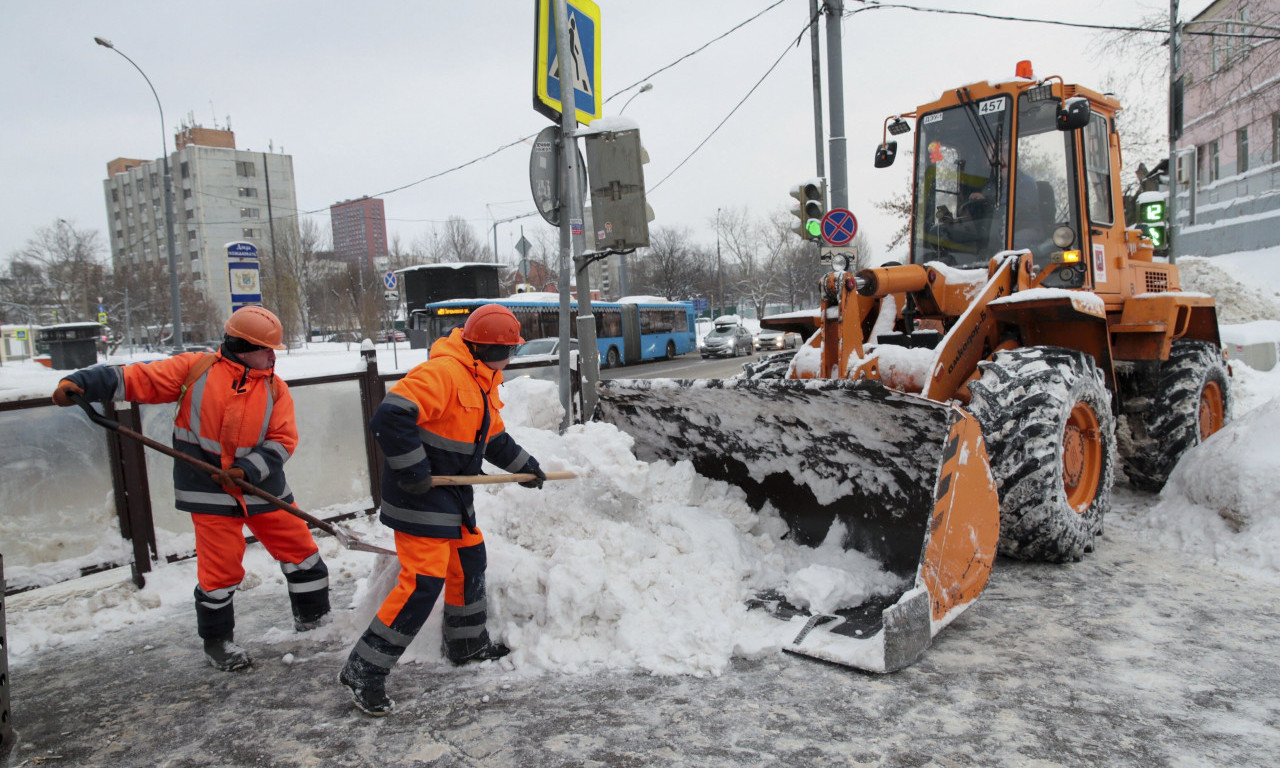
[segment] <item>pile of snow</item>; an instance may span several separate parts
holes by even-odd
[[[1232,364],[1232,391],[1235,398],[1234,418],[1225,428],[1185,454],[1174,469],[1158,503],[1145,522],[1156,539],[1178,549],[1212,561],[1227,570],[1280,581],[1280,484],[1276,480],[1276,470],[1280,465],[1280,447],[1273,436],[1280,433],[1280,367],[1265,373],[1257,372],[1237,361]]]
[[[835,531],[830,544],[813,550],[782,539],[787,527],[774,512],[753,512],[739,489],[698,476],[688,462],[650,465],[634,458],[631,438],[610,425],[590,423],[557,434],[561,413],[554,383],[520,377],[503,386],[504,419],[510,432],[549,470],[573,470],[578,479],[548,483],[541,492],[512,485],[479,486],[474,506],[487,540],[491,635],[514,648],[508,664],[513,672],[642,670],[657,674],[718,675],[733,658],[775,653],[797,633],[798,627],[746,609],[745,600],[760,589],[775,588],[793,603],[821,610],[854,603],[897,586],[872,560],[839,547],[841,531]],[[9,601],[9,652],[15,661],[57,646],[88,641],[99,633],[162,617],[190,621],[194,561],[159,565],[142,590],[136,590],[117,573],[115,581],[87,580],[16,595]],[[319,539],[333,581],[357,585],[349,606],[337,606],[335,621],[311,636],[354,644],[395,579],[395,559],[340,549],[332,537]],[[279,568],[260,547],[250,547],[237,603],[278,603],[282,624],[259,637],[239,637],[254,648],[295,642],[285,607],[285,586]],[[440,612],[436,611],[403,660],[447,666],[440,653]],[[349,526],[369,540],[390,545],[390,533],[370,517]],[[293,484],[306,484],[307,477],[290,478]]]
[[[1177,260],[1182,290],[1211,294],[1215,299],[1219,323],[1232,325],[1280,319],[1280,247],[1258,251],[1211,257],[1184,257]]]

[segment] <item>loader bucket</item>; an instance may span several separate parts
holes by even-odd
[[[870,671],[890,672],[913,663],[929,645],[933,636],[971,603],[985,587],[998,542],[998,501],[977,421],[957,407],[888,389],[876,381],[824,380],[690,380],[650,379],[601,381],[597,416],[633,436],[639,459],[688,460],[700,474],[742,487],[755,510],[769,502],[787,523],[793,539],[808,546],[821,543],[837,518],[845,527],[843,546],[873,558],[902,583],[901,592],[805,619],[806,612],[766,593],[754,602],[804,626],[787,650]]]

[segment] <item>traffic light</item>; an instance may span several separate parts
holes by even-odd
[[[646,201],[643,166],[650,160],[641,143],[639,129],[630,128],[620,130],[587,132],[584,139],[586,150],[593,226],[595,230],[588,239],[589,250],[625,249],[649,246],[648,222],[655,217]]]
[[[1139,224],[1146,232],[1156,250],[1164,250],[1167,246],[1166,202],[1162,194],[1148,192],[1140,194],[1138,202],[1138,212]]]
[[[792,231],[805,240],[819,240],[821,236],[821,222],[826,213],[826,183],[824,179],[816,178],[792,187],[790,195],[798,201],[791,212],[800,220],[792,227]]]

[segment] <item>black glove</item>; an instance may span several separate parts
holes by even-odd
[[[537,477],[533,479],[519,483],[521,486],[534,489],[541,489],[546,478],[545,473],[541,470],[537,461],[531,457],[520,471],[520,473],[527,474],[533,474]]]
[[[398,477],[396,481],[397,486],[403,490],[411,494],[423,494],[429,491],[432,487],[432,475],[428,472],[418,471],[420,472],[404,472],[402,477]]]

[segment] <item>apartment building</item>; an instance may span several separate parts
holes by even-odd
[[[1280,48],[1274,40],[1280,21],[1280,0],[1217,0],[1184,26],[1180,61],[1176,62],[1177,89],[1182,91],[1182,134],[1178,139],[1178,229],[1174,246],[1177,255],[1213,255],[1251,250],[1280,245]]]
[[[245,240],[257,246],[264,272],[271,268],[272,233],[281,247],[298,239],[296,194],[292,158],[284,153],[237,150],[232,130],[186,125],[175,137],[176,150],[169,156],[174,198],[174,230],[180,278],[205,291],[224,318],[230,314],[230,287],[226,244]],[[148,160],[117,158],[108,163],[104,190],[113,267],[118,270],[149,263],[168,264],[162,159]]]

